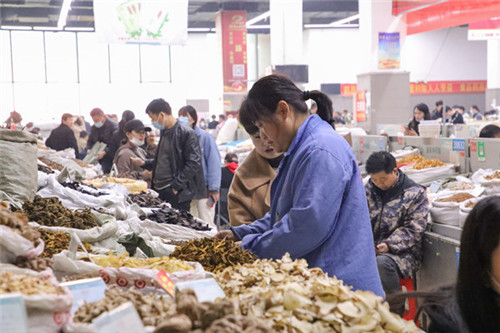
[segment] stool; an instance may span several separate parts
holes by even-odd
[[[403,317],[405,320],[412,321],[414,320],[417,312],[416,302],[415,298],[407,298],[405,302],[405,311]],[[414,291],[414,286],[412,277],[407,277],[409,278],[403,279],[400,278],[400,282],[401,290],[404,292],[410,291]]]

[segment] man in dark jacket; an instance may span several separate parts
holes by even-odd
[[[390,294],[400,290],[399,278],[409,278],[420,267],[422,256],[422,238],[425,231],[429,210],[429,205],[425,188],[411,180],[400,170],[396,166],[396,159],[388,152],[381,151],[371,154],[366,163],[365,169],[371,178],[365,187],[373,233],[379,273],[385,293]],[[391,304],[391,311],[402,315],[404,311],[404,301]]]
[[[187,126],[182,126],[172,114],[171,106],[164,100],[160,98],[154,100],[147,106],[146,111],[152,121],[153,126],[161,131],[157,152],[153,167],[152,188],[158,192],[161,199],[168,202],[175,208],[189,211],[190,207],[191,201],[195,195],[204,189],[205,185],[204,175],[203,171],[201,151],[197,135],[194,130]]]
[[[87,145],[87,149],[91,149],[96,142],[101,142],[106,144],[105,150],[98,155],[99,162],[101,165],[104,173],[110,173],[115,153],[119,145],[117,132],[118,130],[118,126],[116,122],[108,118],[100,108],[94,108],[90,113],[94,123],[91,129]]]
[[[79,159],[79,152],[77,142],[73,131],[71,127],[73,123],[73,116],[68,113],[63,113],[61,120],[61,124],[51,132],[45,143],[47,147],[51,148],[57,151],[60,151],[69,148],[73,148],[75,151],[75,156]]]

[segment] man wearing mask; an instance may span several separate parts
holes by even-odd
[[[87,149],[90,150],[96,142],[101,142],[106,144],[105,150],[98,155],[99,162],[101,165],[104,173],[110,173],[115,153],[119,145],[117,141],[117,136],[118,126],[116,122],[108,118],[100,108],[94,108],[90,113],[94,123],[91,129],[87,145]]]
[[[458,110],[458,107],[455,107],[454,105],[453,109],[452,109],[448,107],[446,109],[446,121],[447,123],[458,124],[463,124],[465,123],[462,115]]]
[[[189,126],[181,125],[173,115],[170,105],[163,98],[159,98],[152,101],[146,108],[146,112],[151,119],[153,126],[161,131],[157,152],[153,168],[152,183],[152,188],[159,193],[161,199],[170,203],[174,208],[189,211],[191,202],[196,193],[200,193],[204,188],[205,184],[202,163],[202,157],[200,147],[196,133]]]
[[[64,113],[61,119],[61,123],[58,127],[51,131],[50,135],[45,142],[46,146],[55,150],[60,151],[69,148],[73,148],[75,151],[75,156],[79,159],[79,151],[77,141],[75,137],[74,133],[72,129],[73,121],[73,116],[68,113]]]

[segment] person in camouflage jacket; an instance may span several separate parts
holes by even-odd
[[[370,175],[370,179],[365,188],[377,257],[377,262],[382,283],[387,295],[400,290],[399,277],[408,278],[419,269],[422,258],[422,238],[425,231],[429,212],[429,204],[425,188],[417,184],[396,167],[396,159],[389,153],[381,151],[371,154],[366,163],[366,171]],[[392,311],[402,314],[404,310],[404,303],[391,306]]]

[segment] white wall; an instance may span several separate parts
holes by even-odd
[[[455,28],[444,29],[407,36],[406,41],[405,49],[407,60],[407,70],[410,71],[410,81],[431,81],[454,80],[486,80],[487,76],[487,52],[486,41],[467,41],[467,27],[453,27]]]

